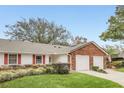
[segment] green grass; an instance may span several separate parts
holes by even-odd
[[[30,76],[26,76],[22,78],[19,78],[15,80],[9,81],[2,83],[0,83],[0,87],[9,88],[115,88],[113,87],[118,88],[122,87],[122,86],[118,84],[111,81],[107,80],[92,76],[86,74],[78,73],[74,73],[65,75],[51,74],[42,75]]]
[[[116,69],[117,71],[124,72],[124,67]]]

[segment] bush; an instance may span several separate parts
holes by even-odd
[[[114,61],[110,64],[113,66],[117,68],[118,68],[122,67],[123,63],[122,65],[122,61]]]
[[[92,70],[96,71],[100,68],[98,66],[92,66]]]
[[[111,62],[106,62],[106,68],[112,68],[112,66]]]
[[[31,68],[33,66],[30,64],[26,64],[25,67],[27,68]]]
[[[107,74],[107,72],[102,69],[99,69],[96,71]]]
[[[48,65],[47,66],[45,69],[46,69],[46,73],[59,74],[68,74],[69,72],[69,64],[65,63],[54,63],[56,64]]]
[[[38,64],[33,64],[35,65],[30,66],[35,69],[36,68],[38,68],[42,65]]]
[[[12,67],[4,65],[0,66],[0,71],[5,70],[9,70],[14,69]]]
[[[68,74],[69,72],[69,64],[65,63],[55,63],[57,64],[52,64],[53,67],[55,71],[53,72],[56,72],[58,74]]]
[[[38,70],[39,70],[43,73],[46,73],[46,69],[42,67],[39,67]]]
[[[44,74],[44,71],[39,69],[37,69],[34,71],[34,75],[39,75]]]
[[[6,81],[11,80],[25,76],[38,75],[46,73],[50,73],[51,75],[51,73],[60,74],[68,74],[69,72],[69,64],[65,64],[64,62],[64,64],[60,63],[56,64],[48,65],[43,66],[41,65],[36,65],[32,67],[31,65],[25,65],[29,68],[25,68],[24,66],[16,66],[18,65],[12,66],[6,66],[6,68],[3,68],[2,69],[3,71],[1,71],[0,76],[0,82],[2,82]],[[20,67],[23,68],[25,69],[19,69]],[[3,70],[4,69],[5,69],[5,71]]]
[[[50,67],[51,66],[47,67],[45,72],[48,73],[52,73],[50,74],[55,73],[56,73],[56,71],[52,66]]]
[[[21,77],[26,76],[28,72],[25,70],[17,70],[19,71],[15,72],[14,78],[18,78]]]
[[[30,76],[33,75],[39,75],[44,73],[42,70],[38,69],[30,69],[28,70],[26,75]]]
[[[39,75],[44,73],[45,70],[40,68],[36,69],[25,69],[21,70],[23,69],[17,70],[12,70],[8,71],[4,72],[6,71],[1,71],[0,76],[0,82],[8,81],[11,80],[25,76],[35,75]]]
[[[104,74],[108,73],[102,69],[98,69],[100,68],[98,66],[94,66],[93,65],[92,70],[102,73],[106,73]]]
[[[5,72],[1,74],[0,77],[0,82],[12,80],[14,75],[13,73]]]
[[[0,65],[0,69],[1,71],[6,70],[13,70],[22,69],[26,69],[25,65],[2,65],[1,67]]]
[[[124,67],[124,61],[122,61],[122,67]]]

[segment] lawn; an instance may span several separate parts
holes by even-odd
[[[9,88],[115,88],[120,87],[118,88],[122,87],[122,86],[118,84],[111,81],[107,80],[92,76],[86,74],[78,73],[72,73],[70,74],[65,75],[51,74],[42,75],[30,76],[26,76],[22,78],[14,79],[16,80],[9,81],[2,83],[0,83],[0,87]]]
[[[117,71],[124,72],[124,67],[116,69]]]

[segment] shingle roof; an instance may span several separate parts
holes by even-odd
[[[0,52],[15,53],[22,53],[37,54],[67,54],[71,52],[76,50],[77,49],[81,48],[91,43],[92,43],[97,46],[100,50],[107,54],[105,51],[94,42],[89,42],[81,44],[79,44],[75,46],[71,47],[56,45],[46,44],[38,43],[34,43],[26,41],[24,42],[25,41],[14,40],[0,39]]]
[[[32,53],[39,54],[64,54],[68,53],[69,47],[57,45],[44,44],[38,43],[34,43],[26,41],[25,42],[16,40],[12,40],[0,39],[0,52],[5,52],[16,53],[20,52],[18,53],[27,53],[34,54]]]

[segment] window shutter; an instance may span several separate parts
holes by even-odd
[[[6,52],[4,55],[4,64],[8,64],[8,54]]]
[[[35,55],[33,53],[33,64],[35,64]]]
[[[45,64],[45,55],[43,55],[43,64]]]
[[[18,54],[18,64],[21,64],[21,54]]]

